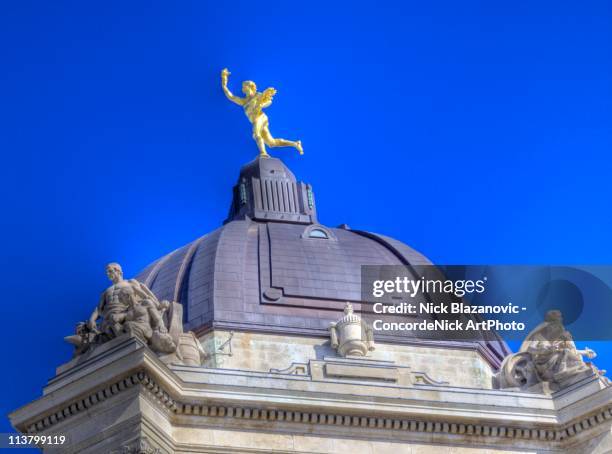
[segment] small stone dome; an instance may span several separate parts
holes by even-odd
[[[273,158],[258,158],[242,168],[234,192],[228,218],[220,228],[159,259],[144,269],[137,278],[148,285],[158,298],[178,301],[183,305],[185,329],[201,334],[215,328],[256,332],[319,336],[327,336],[330,323],[338,320],[348,300],[358,305],[361,300],[361,265],[424,265],[431,264],[425,256],[399,241],[379,234],[351,229],[344,225],[336,229],[318,224],[313,192],[310,185],[298,181],[280,160]],[[495,367],[507,352],[504,343],[482,341],[477,347]],[[420,343],[408,332],[405,339],[392,338],[393,342]],[[384,336],[377,335],[376,342],[385,341]]]

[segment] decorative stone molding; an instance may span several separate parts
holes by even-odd
[[[145,437],[133,441],[123,446],[119,449],[111,452],[111,454],[167,454],[166,451],[159,448],[153,446],[149,440]]]
[[[75,416],[105,400],[137,385],[141,385],[163,406],[171,412],[176,412],[178,407],[175,401],[158,385],[143,371],[139,371],[111,384],[106,387],[64,406],[59,410],[29,425],[26,430],[26,433],[31,434],[39,432],[47,429],[59,422],[70,417]]]
[[[524,426],[515,426],[459,423],[448,421],[442,421],[379,417],[363,415],[353,415],[334,413],[309,412],[251,407],[240,407],[209,404],[184,403],[178,405],[176,414],[222,418],[229,418],[297,423],[315,425],[347,426],[415,432],[451,434],[466,436],[482,436],[512,439],[537,440],[544,440],[554,442],[560,442],[572,437],[578,433],[612,419],[612,406],[578,422],[562,427],[537,428]]]
[[[309,374],[309,368],[308,364],[304,363],[292,363],[290,366],[284,369],[275,369],[273,368],[269,370],[270,373],[286,375],[301,375],[305,376]]]
[[[612,419],[612,405],[570,424],[561,426],[537,427],[533,426],[459,423],[454,421],[414,419],[322,412],[297,411],[289,408],[284,409],[247,406],[226,405],[212,402],[176,402],[165,389],[145,371],[139,371],[124,378],[107,387],[74,402],[28,426],[26,433],[33,434],[47,430],[66,418],[74,416],[109,398],[138,385],[167,410],[169,415],[181,415],[214,418],[229,418],[238,420],[275,421],[298,424],[359,427],[373,429],[404,431],[418,433],[435,433],[467,436],[554,442],[561,442],[571,439],[578,434]],[[138,451],[140,445],[131,445],[121,448],[133,451],[117,451],[117,453],[157,453],[162,451]],[[146,445],[144,449],[156,449]]]
[[[450,382],[442,381],[438,381],[434,379],[424,372],[417,372],[415,371],[411,373],[412,377],[412,383],[416,385],[422,384],[424,385],[441,386],[448,385]]]

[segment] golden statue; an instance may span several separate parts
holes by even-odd
[[[301,155],[303,152],[301,141],[293,141],[272,137],[269,128],[269,120],[263,110],[271,105],[273,97],[276,93],[275,89],[271,87],[266,89],[262,92],[257,92],[256,84],[252,81],[244,81],[242,84],[242,90],[245,96],[243,98],[233,95],[227,86],[229,73],[228,68],[224,68],[221,73],[222,88],[227,98],[231,101],[243,107],[246,115],[253,126],[253,137],[256,142],[260,152],[260,157],[268,157],[269,155],[266,150],[266,145],[270,147],[295,147]]]

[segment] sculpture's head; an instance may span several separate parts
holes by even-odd
[[[242,92],[247,96],[253,96],[256,94],[257,90],[256,84],[252,81],[248,80],[242,83]]]
[[[562,324],[562,315],[561,311],[557,310],[551,310],[546,313],[545,317],[545,321],[548,322],[553,322],[557,323]]]
[[[121,266],[117,263],[113,262],[106,265],[106,274],[109,279],[114,283],[116,283],[120,282],[123,278],[123,274]]]

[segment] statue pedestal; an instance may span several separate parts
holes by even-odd
[[[116,349],[124,344],[131,339],[135,340],[137,344],[142,347],[146,347],[146,343],[136,336],[125,333],[107,342],[96,346],[90,350],[80,355],[61,365],[56,368],[56,377],[77,366],[83,366],[93,361],[104,360],[105,357],[111,354]]]

